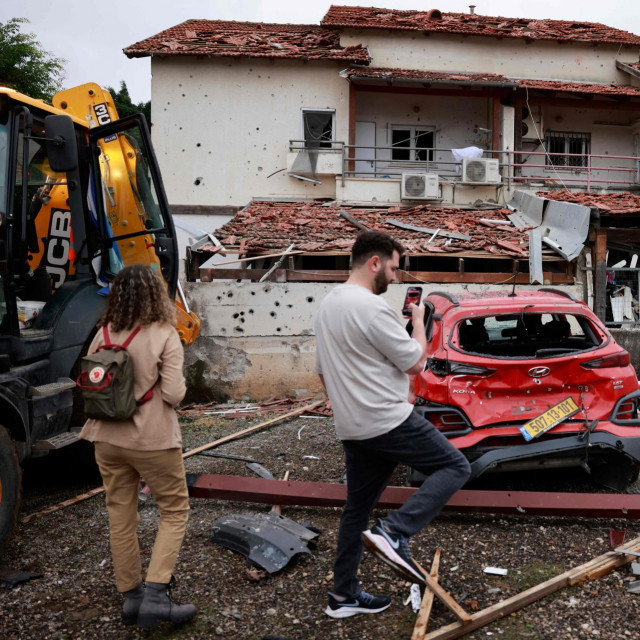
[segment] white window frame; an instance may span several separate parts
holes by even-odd
[[[427,160],[421,160],[417,159],[417,149],[410,150],[410,159],[393,159],[394,149],[402,150],[402,147],[393,147],[393,131],[400,130],[410,130],[411,142],[410,147],[416,147],[416,130],[433,133],[433,147],[436,147],[436,128],[434,125],[422,124],[389,124],[388,131],[390,152],[391,154],[391,162],[398,163],[413,163],[434,162],[435,158],[435,153],[432,147],[428,154]]]
[[[336,139],[336,110],[333,108],[318,108],[302,107],[300,113],[300,140],[306,143],[305,134],[305,113],[329,113],[332,115],[331,126],[331,140],[322,141],[328,143],[333,143]],[[331,144],[331,149],[333,148],[333,144]]]

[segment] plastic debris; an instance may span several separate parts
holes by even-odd
[[[499,575],[504,576],[508,574],[508,570],[504,568],[496,567],[492,567],[490,566],[485,568],[482,572],[493,575]]]

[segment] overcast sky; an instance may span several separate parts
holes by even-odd
[[[101,4],[95,1],[63,0],[0,0],[0,23],[14,17],[26,17],[31,21],[24,29],[34,33],[45,49],[57,57],[67,59],[65,88],[92,81],[104,86],[119,87],[120,80],[125,80],[134,103],[150,99],[150,58],[129,59],[122,52],[123,48],[191,18],[302,24],[318,24],[332,3],[328,0],[112,0]],[[636,0],[451,0],[432,2],[421,0],[334,0],[333,4],[344,5],[377,6],[386,8],[424,10],[437,8],[444,12],[468,12],[470,2],[476,2],[476,13],[494,16],[561,19],[602,23],[640,35],[640,11]]]

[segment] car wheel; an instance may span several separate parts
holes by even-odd
[[[21,503],[22,471],[15,447],[6,429],[0,425],[0,552],[2,551],[16,524]]]

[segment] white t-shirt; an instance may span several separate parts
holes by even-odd
[[[411,413],[413,405],[408,402],[409,378],[404,372],[412,368],[422,356],[422,346],[408,335],[398,316],[384,299],[361,286],[352,284],[341,284],[334,288],[323,300],[315,320],[316,346],[316,371],[323,375],[333,410],[337,435],[342,440],[358,440],[371,438],[388,432],[400,425]]]

